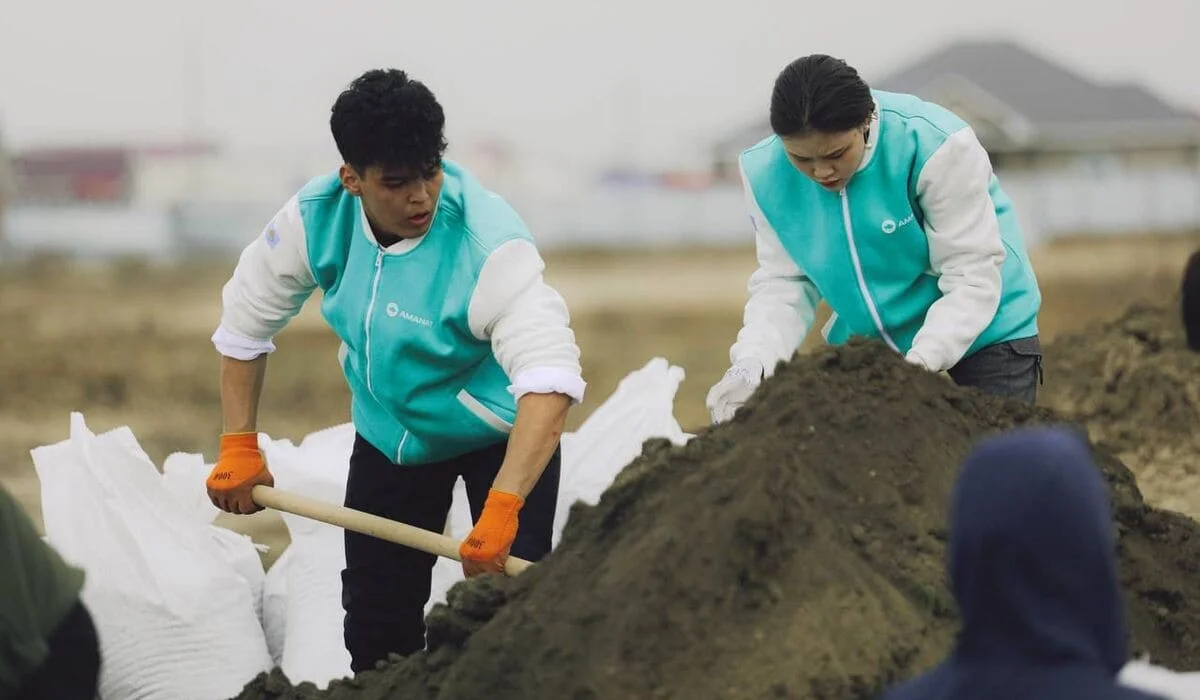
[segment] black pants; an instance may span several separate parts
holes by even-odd
[[[1030,404],[1035,404],[1038,386],[1042,380],[1042,352],[1039,339],[1037,335],[988,345],[962,360],[947,372],[957,384],[976,388],[986,393],[1014,398]]]
[[[11,700],[93,700],[97,693],[101,663],[98,635],[91,617],[82,602],[76,604],[60,624],[48,641],[49,653],[43,664],[27,678]]]
[[[342,604],[345,611],[344,636],[354,673],[371,668],[391,653],[407,655],[425,648],[424,608],[429,599],[436,556],[373,537],[345,531],[346,568],[342,572]],[[463,477],[473,523],[478,520],[490,488],[502,464],[507,446],[507,441],[443,462],[417,466],[398,466],[357,434],[351,457],[344,505],[441,534],[452,504],[454,486],[459,476]],[[527,497],[519,516],[519,527],[510,555],[532,561],[541,560],[551,549],[561,465],[561,451],[557,448],[541,477]]]

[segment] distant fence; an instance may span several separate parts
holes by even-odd
[[[1000,173],[1003,187],[1014,201],[1027,238],[1033,244],[1064,235],[1119,235],[1133,232],[1166,233],[1200,229],[1200,171],[1181,169],[1103,173],[1032,174]]]
[[[752,237],[741,189],[727,185],[688,190],[628,185],[606,185],[550,200],[519,192],[505,193],[545,248],[617,248],[749,245]],[[283,202],[187,202],[171,207],[116,208],[109,206],[16,207],[6,215],[7,251],[18,256],[43,252],[70,254],[83,257],[132,256],[167,258],[199,252],[231,253],[253,239]],[[1001,173],[1003,185],[1015,203],[1031,246],[1062,235],[1085,234],[1168,233],[1200,229],[1200,171],[1164,170],[1144,173],[1026,175]]]

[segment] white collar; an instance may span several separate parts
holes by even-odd
[[[384,247],[380,246],[378,241],[373,234],[373,230],[365,212],[361,197],[357,197],[359,206],[361,227],[365,236],[372,245],[379,247],[387,254],[401,254],[411,251],[427,238],[427,233],[415,238],[401,239],[391,245]],[[432,230],[433,223],[438,213],[441,198],[439,197],[431,216],[430,223],[430,230]]]

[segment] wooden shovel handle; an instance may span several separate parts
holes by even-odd
[[[444,535],[357,510],[263,485],[256,485],[252,491],[253,500],[259,505],[305,517],[356,532],[417,549],[425,552],[457,561],[461,561],[458,551],[460,542]],[[505,573],[510,576],[516,576],[533,564],[529,561],[509,555],[506,562]]]

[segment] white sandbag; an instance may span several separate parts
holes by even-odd
[[[287,550],[293,554],[287,569],[286,617],[283,650],[279,666],[294,685],[308,680],[323,690],[330,680],[353,675],[350,665],[351,658],[345,647],[343,633],[344,611],[341,604],[341,574],[344,564],[343,532],[339,529],[328,526],[323,530],[294,539]]]
[[[294,551],[289,545],[273,563],[265,576],[262,599],[262,622],[267,644],[274,666],[281,667],[286,639],[286,628],[288,604],[288,581]]]
[[[682,430],[674,415],[674,403],[678,388],[686,375],[681,367],[670,365],[666,359],[657,356],[622,379],[613,393],[591,413],[577,431],[563,436],[563,471],[555,523],[555,546],[568,519],[570,506],[578,500],[593,506],[620,472],[641,453],[644,443],[651,438],[665,438],[677,445],[685,444],[692,436]]]
[[[339,474],[344,478],[348,473],[349,457],[352,451],[355,440],[355,430],[352,423],[347,422],[322,429],[309,434],[301,442],[299,448],[307,452],[314,451],[318,453],[331,455],[335,458],[345,457],[345,466],[340,462],[335,463],[333,473]],[[322,474],[325,469],[317,467],[317,471]]]
[[[212,465],[205,462],[201,454],[175,452],[171,454],[164,460],[162,472],[162,482],[164,487],[171,492],[193,518],[200,522],[213,523],[221,511],[209,500],[205,484],[208,475],[211,471]]]
[[[228,529],[209,524],[208,531],[218,549],[224,551],[224,559],[232,569],[246,581],[256,617],[262,627],[263,621],[262,597],[265,581],[265,572],[260,554],[269,549],[264,545],[258,545],[247,535],[234,532]]]
[[[229,560],[234,540],[215,540],[211,526],[202,522],[163,485],[162,477],[126,426],[98,436],[89,431],[81,414],[72,412],[69,439],[30,451],[42,486],[42,507],[47,537],[66,558],[87,571],[82,597],[97,623],[103,662],[98,692],[102,700],[128,699],[207,700],[236,696],[249,681],[272,665],[257,613],[251,585]]]
[[[341,572],[344,567],[343,529],[284,511],[279,513],[289,533],[290,543],[265,575],[262,616],[264,633],[274,665],[280,668],[293,684],[308,681],[324,689],[330,680],[352,675],[349,654],[344,645],[341,597]],[[277,488],[339,505],[343,502],[354,435],[352,424],[342,424],[311,433],[298,446],[286,439],[275,440],[261,432],[257,441],[272,473]],[[173,456],[174,486],[190,494],[205,494],[204,480],[212,465],[196,466],[205,463],[201,455]],[[217,511],[204,495],[195,508]]]
[[[282,652],[277,664],[292,683],[311,682],[323,690],[330,680],[352,675],[349,652],[345,648],[343,632],[344,611],[341,604],[341,573],[345,566],[343,529],[291,513],[281,513],[291,540],[284,554],[289,561],[277,572],[273,566],[268,578],[284,579],[277,586],[286,591],[282,598],[284,612]],[[343,503],[355,430],[351,424],[343,424],[310,434],[297,446],[287,440],[272,440],[265,434],[260,435],[259,444],[274,477],[277,488],[339,505]]]
[[[212,466],[205,463],[200,454],[174,453],[165,458],[163,466],[162,484],[183,506],[187,514],[197,522],[206,524],[216,544],[227,553],[227,559],[236,571],[244,577],[250,587],[257,617],[263,622],[262,598],[265,576],[260,555],[269,550],[268,546],[254,543],[250,537],[213,524],[219,511],[209,499],[204,484]]]
[[[1128,662],[1119,675],[1119,682],[1123,685],[1162,696],[1171,700],[1200,700],[1200,672],[1176,672],[1166,668],[1152,665],[1149,661],[1139,659]]]

